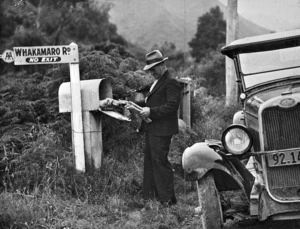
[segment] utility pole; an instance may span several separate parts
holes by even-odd
[[[226,105],[233,105],[237,104],[238,96],[238,89],[236,81],[236,74],[233,61],[229,58],[227,56],[225,60],[226,70]],[[233,41],[237,39],[238,29],[238,23],[237,4],[237,0],[227,0],[227,9],[226,30],[226,43],[227,45],[231,43]]]

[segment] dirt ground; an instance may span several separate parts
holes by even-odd
[[[253,222],[247,221],[235,222],[231,220],[227,220],[224,226],[224,228],[229,229],[233,228],[236,229],[299,229],[300,227],[300,222],[299,220],[289,221],[275,221],[271,222],[267,221],[268,222],[263,222],[251,221]]]
[[[187,229],[204,229],[201,223],[201,215],[194,215],[185,219],[180,222],[180,227],[172,225],[172,219],[169,217],[173,217],[173,220],[176,221],[175,215],[171,214],[176,212],[176,207],[172,207],[171,209],[165,209],[157,211],[157,209],[150,209],[146,211],[142,211],[138,210],[131,212],[128,216],[127,222],[123,222],[122,226],[114,224],[114,226],[108,228],[128,228],[159,229],[170,229],[174,228]],[[241,221],[227,220],[224,224],[223,229],[300,229],[300,220],[290,221],[268,221],[264,222],[252,221],[249,220],[245,221]],[[155,218],[161,218],[160,217],[164,218],[168,217],[171,220],[163,223],[163,220],[155,220]],[[152,224],[148,223],[152,221]]]
[[[247,221],[242,222],[244,221],[239,222],[231,220],[227,220],[224,224],[224,225],[223,229],[299,229],[300,227],[300,220],[296,221],[281,221],[269,222],[265,222],[251,221],[253,222]],[[200,225],[197,228],[202,229],[199,218],[196,217],[192,220],[195,222],[191,223],[191,226]],[[194,228],[196,227],[187,227],[190,228]]]

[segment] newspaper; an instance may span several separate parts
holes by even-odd
[[[140,114],[141,110],[142,112],[142,107],[141,107],[135,103],[131,101],[128,101],[128,105],[129,103],[132,107],[133,108],[129,110],[132,111],[138,114]],[[143,120],[147,123],[151,123],[153,121],[149,118]]]
[[[122,120],[131,121],[129,118],[121,114],[123,109],[124,109],[124,105],[129,104],[131,105],[130,111],[131,111],[138,114],[144,109],[132,101],[120,100],[115,100],[111,98],[107,98],[103,100],[100,100],[99,103],[99,111],[100,111],[108,115],[117,119]],[[153,121],[149,118],[148,118],[144,120],[146,123],[149,123]]]

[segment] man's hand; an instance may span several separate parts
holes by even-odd
[[[101,109],[101,107],[112,106],[110,105],[117,106],[124,105],[128,104],[128,101],[124,100],[115,100],[111,98],[107,98],[103,100],[99,100],[101,101],[99,103]]]
[[[112,105],[117,106],[124,105],[128,104],[128,101],[124,100],[113,100],[112,103]]]
[[[135,109],[134,105],[130,104],[132,103],[128,103],[125,105],[125,109],[132,111],[136,110]]]
[[[145,119],[149,118],[150,114],[150,108],[148,107],[143,107],[142,110],[139,115],[141,118],[145,120]]]
[[[129,102],[125,105],[125,109],[127,109],[135,113],[136,113],[144,120],[148,123],[152,122],[151,121],[150,117],[149,119],[150,113],[150,108],[148,107],[141,107],[136,104],[132,102],[128,101]]]
[[[101,100],[99,102],[100,109],[101,108],[108,106],[112,104],[113,99],[109,98],[105,98],[107,99]]]

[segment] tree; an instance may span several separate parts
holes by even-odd
[[[117,33],[117,29],[115,25],[109,22],[109,15],[110,5],[107,4],[97,9],[90,5],[89,1],[81,0],[57,0],[53,1],[39,0],[5,0],[0,2],[0,54],[6,49],[12,49],[12,47],[25,46],[63,45],[66,45],[74,42],[80,45],[94,45],[102,43],[114,43],[126,46],[127,44],[126,40]],[[35,71],[44,67],[42,66],[26,67],[26,69],[32,68]],[[5,72],[10,66],[0,67],[0,73]],[[0,59],[0,66],[3,62]]]
[[[179,71],[180,69],[184,67],[185,58],[184,53],[183,51],[179,50],[176,49],[176,45],[174,43],[165,41],[161,46],[158,46],[157,44],[153,46],[151,50],[157,49],[160,50],[165,57],[168,57],[168,59],[167,63],[168,67],[174,69],[175,71]]]
[[[124,38],[117,34],[117,29],[115,25],[109,22],[109,17],[108,13],[110,9],[110,4],[105,4],[100,8],[96,9],[91,6],[88,1],[80,0],[58,0],[54,1],[36,0],[17,0],[11,1],[6,0],[0,4],[1,8],[0,25],[0,32],[1,38],[5,38],[2,44],[6,42],[8,46],[17,45],[27,46],[30,45],[64,45],[73,42],[84,44],[94,44],[108,41],[123,45],[126,45]],[[28,37],[35,37],[32,43]],[[37,39],[40,40],[39,44],[35,44]],[[16,36],[18,43],[14,42]]]
[[[198,84],[208,89],[208,94],[214,96],[223,96],[225,93],[225,77],[224,73],[225,69],[225,57],[218,51],[213,51],[215,52],[210,52],[208,56],[201,61],[199,75],[205,80],[201,80],[201,81],[202,82]]]
[[[215,50],[223,44],[225,44],[226,38],[226,22],[223,18],[223,14],[218,6],[214,8],[211,8],[209,12],[198,18],[197,31],[194,38],[188,43],[191,48],[191,56],[194,57],[196,62],[200,62],[200,60],[204,57],[211,51]]]
[[[200,63],[196,63],[191,65],[182,73],[183,77],[188,77],[192,79],[195,87],[196,91],[200,88],[205,88],[207,92],[206,93],[211,96],[219,97],[223,97],[225,94],[225,57],[218,51],[212,51],[203,58]]]

